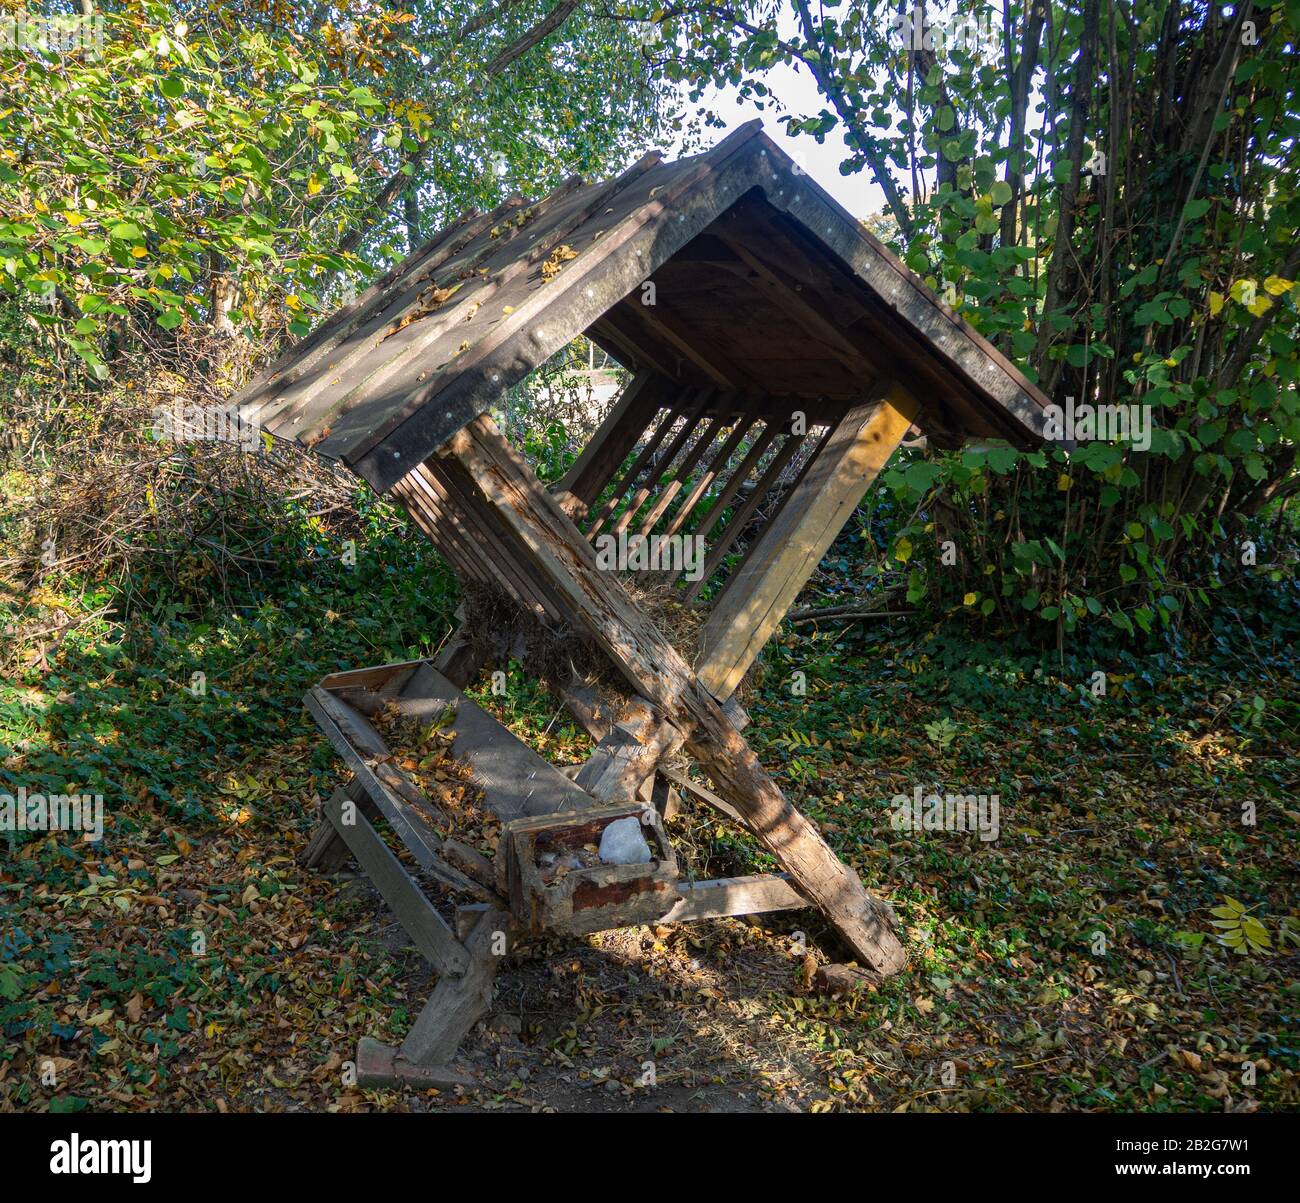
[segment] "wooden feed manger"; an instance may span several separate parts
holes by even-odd
[[[431,997],[399,1050],[363,1039],[357,1057],[362,1084],[463,1082],[451,1063],[462,1038],[491,1005],[493,974],[510,942],[540,931],[578,932],[817,906],[858,964],[883,977],[907,961],[890,908],[871,896],[779,788],[745,741],[737,688],[875,477],[913,425],[945,447],[971,436],[1037,443],[1046,399],[787,159],[753,124],[699,157],[666,164],[653,154],[608,183],[569,182],[533,206],[513,197],[491,215],[469,215],[424,246],[272,367],[240,398],[251,421],[344,462],[400,504],[453,568],[469,595],[490,598],[434,659],[330,675],[305,700],[353,776],[329,800],[306,860],[326,869],[350,853],[363,866],[439,978]],[[488,412],[502,392],[583,331],[631,368],[632,378],[567,475],[548,490],[502,435]],[[571,781],[462,693],[488,664],[529,655],[540,633],[600,667],[584,677],[570,655],[532,656],[529,662],[597,743]],[[700,883],[683,874],[658,817],[672,787],[688,789],[748,827],[785,872]],[[415,761],[384,737],[394,720],[450,735],[449,753],[500,830],[493,841],[466,837],[402,766]],[[700,570],[621,575],[603,560],[602,542],[630,536],[695,537],[705,549]],[[640,815],[653,858],[642,865],[600,864],[589,856],[607,824]],[[386,822],[430,884],[426,889],[377,834]],[[713,787],[707,790],[669,763],[684,753]],[[439,912],[429,892],[453,894],[455,914]],[[691,628],[689,649],[665,637],[664,628]]]

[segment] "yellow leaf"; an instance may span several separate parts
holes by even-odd
[[[146,248],[139,246],[132,247],[131,253],[134,258],[142,258],[146,256],[147,252]]]
[[[1274,303],[1266,296],[1261,294],[1256,296],[1255,300],[1246,306],[1249,312],[1256,317],[1261,316],[1271,308]]]
[[[1246,278],[1234,281],[1229,290],[1229,295],[1236,301],[1244,306],[1248,306],[1255,301],[1257,290],[1256,282],[1252,279]]]
[[[1275,296],[1281,295],[1287,292],[1294,287],[1295,282],[1276,276],[1268,276],[1264,282],[1264,287],[1267,292]]]
[[[1218,292],[1212,291],[1209,294],[1209,308],[1211,316],[1217,316],[1223,309],[1225,302],[1224,295]]]
[[[895,552],[895,557],[901,562],[905,563],[910,559],[913,549],[911,542],[905,536],[897,541]]]
[[[1057,485],[1059,491],[1067,491],[1071,486],[1072,482],[1071,477],[1067,474],[1063,473],[1059,475]]]
[[[967,592],[963,599],[963,605],[969,606],[974,605],[978,598],[978,594],[974,592]]]
[[[307,186],[308,195],[312,196],[321,191],[322,184],[318,177],[313,173],[309,178]]]

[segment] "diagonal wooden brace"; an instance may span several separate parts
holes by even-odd
[[[858,958],[880,974],[896,973],[906,962],[906,954],[896,935],[888,906],[870,897],[853,871],[839,860],[811,823],[788,802],[713,696],[698,681],[677,650],[634,605],[614,575],[598,569],[594,551],[572,521],[502,437],[490,417],[483,415],[454,435],[439,453],[445,465],[464,473],[507,530],[521,562],[557,592],[634,689],[660,709],[666,720],[683,732],[689,750],[716,785],[719,794],[734,807],[787,871],[799,892],[820,907]]]

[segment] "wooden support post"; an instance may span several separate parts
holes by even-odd
[[[851,410],[839,424],[741,568],[735,574],[713,610],[701,636],[704,657],[697,665],[698,678],[720,700],[730,696],[767,642],[874,479],[902,439],[916,414],[917,404],[901,387],[890,386],[879,389],[877,397]]]
[[[302,862],[305,867],[327,873],[337,872],[345,863],[350,852],[347,844],[328,817],[323,816],[302,854]],[[343,789],[344,796],[356,806],[364,808],[368,803],[359,780],[353,777]]]
[[[458,1085],[473,1086],[473,1079],[450,1064],[466,1034],[491,1008],[494,978],[505,951],[511,921],[508,913],[492,907],[480,913],[465,943],[467,963],[461,972],[441,974],[431,995],[398,1050],[368,1037],[360,1039],[356,1059],[358,1085],[365,1087],[387,1087],[405,1083],[414,1087],[446,1089]]]
[[[471,960],[447,925],[394,855],[378,836],[359,806],[344,807],[348,800],[340,788],[325,805],[325,813],[396,916],[418,950],[439,973],[465,972]]]
[[[788,872],[797,891],[822,909],[856,956],[882,975],[898,971],[906,962],[906,953],[896,937],[889,907],[868,895],[855,874],[836,857],[812,824],[787,801],[712,695],[696,679],[678,651],[634,605],[613,574],[599,572],[592,547],[496,429],[490,417],[482,415],[456,433],[441,453],[458,459],[482,489],[484,497],[513,532],[519,554],[564,597],[587,632],[634,687],[684,733],[689,750],[717,788]]]
[[[649,368],[640,372],[627,383],[615,404],[572,466],[553,487],[553,491],[569,513],[576,518],[587,511],[631,451],[654,417],[661,403],[668,398],[671,383]],[[566,503],[565,494],[573,497],[573,504]]]
[[[437,986],[400,1047],[398,1057],[407,1064],[422,1066],[444,1065],[451,1060],[464,1037],[476,1022],[490,1011],[494,976],[505,954],[510,921],[509,914],[491,908],[482,914],[465,944],[469,962],[461,973],[440,975]]]

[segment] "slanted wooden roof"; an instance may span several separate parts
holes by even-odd
[[[513,196],[492,213],[466,215],[432,239],[292,349],[237,398],[248,418],[270,432],[346,462],[382,493],[540,364],[584,331],[628,367],[649,368],[685,388],[711,387],[740,413],[750,404],[853,401],[885,377],[901,382],[921,403],[917,424],[940,443],[957,444],[963,437],[1004,438],[1021,447],[1040,441],[1046,397],[873,237],[766,136],[757,120],[735,131],[706,153],[669,163],[653,152],[611,181],[587,184],[576,176],[534,204]],[[653,283],[654,305],[647,305],[646,281]]]

